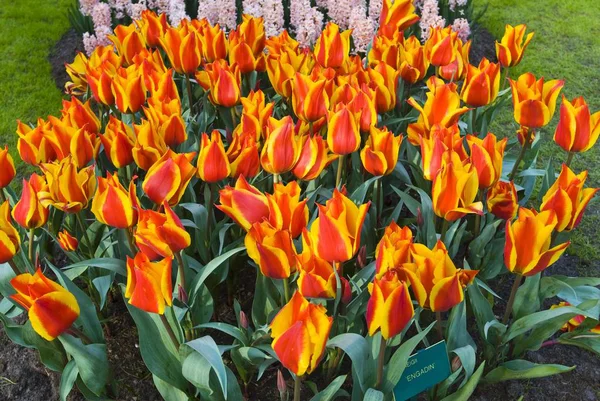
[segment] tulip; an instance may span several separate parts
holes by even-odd
[[[404,41],[403,45],[399,47],[398,59],[401,61],[398,69],[401,77],[407,84],[414,84],[425,77],[430,65],[430,61],[425,54],[425,49],[417,37],[413,35],[406,39]]]
[[[23,179],[23,189],[20,200],[16,203],[12,211],[12,217],[19,225],[28,230],[43,226],[47,222],[49,212],[47,207],[43,206],[38,198],[38,194],[42,191],[47,190],[47,185],[44,178],[34,173],[30,176],[29,181]]]
[[[146,89],[141,71],[134,65],[127,68],[119,68],[112,78],[112,91],[115,101],[117,107],[121,113],[135,113],[140,110],[146,101]]]
[[[70,101],[63,100],[63,108],[61,111],[63,121],[70,126],[78,129],[82,128],[91,133],[95,133],[99,132],[101,124],[91,108],[90,99],[83,104],[80,100],[73,96]]]
[[[302,148],[299,159],[292,171],[296,178],[307,181],[317,179],[323,170],[335,160],[339,156],[329,153],[326,141],[320,136],[307,137]]]
[[[401,333],[414,315],[414,308],[409,293],[407,283],[399,278],[397,270],[389,270],[380,278],[375,278],[373,282],[368,285],[368,289],[371,296],[367,305],[366,317],[369,335],[373,336],[379,328],[385,341]]]
[[[325,90],[326,79],[321,79],[316,81],[305,75],[296,73],[292,83],[292,104],[294,112],[296,116],[306,122],[314,122],[326,116],[329,105],[329,98]]]
[[[581,221],[586,207],[599,189],[597,188],[583,188],[588,174],[586,170],[577,175],[567,166],[563,164],[559,176],[543,197],[540,211],[551,210],[555,212],[557,220],[556,231],[560,232],[565,230],[570,231],[577,227]]]
[[[291,299],[278,313],[270,324],[273,349],[283,366],[298,376],[313,372],[317,367],[324,353],[326,344],[333,322],[333,318],[327,316],[325,306],[310,303],[297,291]]]
[[[261,138],[264,133],[263,131],[265,127],[267,127],[269,120],[273,112],[274,106],[273,102],[265,103],[265,94],[260,90],[256,91],[251,91],[247,97],[241,97],[241,102],[243,107],[242,116],[242,121],[246,118],[252,119],[254,124],[259,128],[257,140]]]
[[[231,65],[236,64],[239,66],[240,72],[245,73],[256,71],[264,71],[265,68],[263,50],[265,46],[265,40],[266,36],[262,17],[257,18],[244,14],[242,22],[236,30],[230,32],[229,37],[230,52],[229,59]]]
[[[310,298],[335,298],[337,287],[336,275],[333,267],[331,263],[316,256],[311,246],[309,233],[305,230],[303,233],[303,252],[297,258],[297,266],[299,273],[297,284],[298,284],[298,291],[302,296]]]
[[[403,137],[401,136],[396,136],[386,128],[380,129],[372,126],[370,135],[363,149],[361,150],[360,155],[363,166],[368,172],[375,176],[382,176],[391,174],[393,172],[398,160],[399,152]]]
[[[39,192],[38,197],[43,206],[47,206],[51,205],[58,209],[68,213],[77,213],[87,206],[96,189],[96,180],[93,165],[80,169],[77,168],[71,156],[68,157],[58,162],[52,163],[45,163],[41,165],[43,171],[48,184],[48,188]]]
[[[279,183],[274,184],[274,195],[266,194],[271,212],[269,219],[272,225],[278,228],[288,230],[293,238],[298,237],[308,223],[309,217],[309,213],[307,205],[307,199],[300,201],[301,188],[296,181],[292,181],[286,185]]]
[[[85,72],[89,87],[96,101],[102,104],[109,106],[115,104],[115,99],[111,89],[113,77],[117,70],[121,65],[121,58],[114,51],[114,47],[109,45],[107,46],[98,46],[90,56],[89,61],[85,67]]]
[[[436,215],[448,221],[454,221],[470,213],[483,214],[483,206],[482,202],[474,202],[478,191],[478,185],[477,170],[471,165],[462,166],[461,164],[447,163],[439,172],[433,181],[432,188],[432,197],[433,209]]]
[[[141,33],[137,29],[136,24],[133,23],[129,25],[118,25],[114,30],[115,35],[109,35],[108,37],[116,47],[118,53],[123,59],[127,65],[133,64],[133,57],[145,48],[144,40]]]
[[[560,118],[554,136],[554,141],[567,152],[584,152],[590,149],[596,142],[600,134],[600,111],[591,114],[588,106],[583,97],[577,97],[570,103],[563,94],[560,110]]]
[[[68,231],[65,230],[58,232],[57,241],[60,247],[66,252],[72,252],[78,249],[79,241],[74,237],[68,232]]]
[[[65,69],[71,80],[65,83],[65,92],[73,96],[81,96],[88,90],[88,84],[85,72],[88,59],[84,53],[78,52],[71,64],[65,63]]]
[[[430,28],[429,36],[425,44],[425,53],[427,58],[431,64],[437,67],[445,66],[451,64],[456,58],[461,56],[457,52],[457,42],[461,40],[458,37],[458,33],[452,30],[450,26],[444,28],[438,27]]]
[[[96,157],[99,144],[98,138],[96,134],[90,134],[82,128],[82,129],[77,130],[70,140],[69,152],[78,168],[82,168],[86,166]]]
[[[204,89],[209,91],[209,98],[213,104],[229,108],[234,106],[239,103],[241,94],[241,78],[240,71],[236,65],[229,66],[225,60],[218,60],[205,66],[205,70],[198,72],[196,75],[198,82]]]
[[[46,122],[42,119],[38,119],[37,126],[32,128],[18,120],[16,133],[20,136],[17,143],[17,148],[21,159],[27,163],[36,166],[44,162],[48,162],[56,160],[58,156],[56,147],[50,137],[52,136],[50,123]],[[3,157],[3,164],[7,169],[2,169],[2,173],[11,175],[12,170],[8,162],[8,156]]]
[[[109,226],[124,229],[133,226],[137,220],[137,212],[134,207],[138,203],[135,193],[135,186],[132,181],[128,192],[119,181],[117,174],[113,174],[107,173],[107,178],[98,177],[98,188],[91,205],[91,210],[98,221]]]
[[[223,29],[217,24],[212,26],[207,22],[200,31],[201,33],[200,37],[202,54],[206,62],[210,63],[216,60],[226,58],[229,50],[229,43],[226,35]]]
[[[8,200],[0,205],[0,263],[5,263],[10,261],[19,250],[21,241],[18,231],[13,226],[10,217],[10,205]]]
[[[449,128],[442,127],[438,125],[434,126],[429,134],[429,138],[423,137],[420,138],[422,166],[423,174],[424,178],[428,180],[433,181],[442,167],[449,163],[462,164],[468,157],[463,145],[463,140],[457,123]]]
[[[523,24],[513,27],[507,24],[505,28],[505,32],[500,43],[496,42],[496,52],[497,58],[502,66],[506,68],[515,66],[519,64],[523,56],[523,54],[527,46],[534,36],[533,32],[529,33],[523,42],[526,30],[526,25]]]
[[[135,125],[134,128],[136,134],[137,140],[133,149],[132,150],[132,156],[138,166],[144,170],[149,170],[168,150],[163,137],[158,132],[155,126],[146,120],[142,120],[141,125]]]
[[[181,103],[179,93],[173,77],[173,70],[169,69],[164,72],[157,72],[149,76],[148,85],[147,83],[152,101],[158,101],[169,104],[175,99],[178,99],[179,108]]]
[[[570,243],[566,242],[550,248],[552,233],[558,222],[556,213],[551,210],[542,211],[538,214],[533,209],[519,208],[518,217],[513,223],[507,220],[506,225],[504,256],[505,265],[510,272],[525,276],[532,276],[542,271],[559,259]]]
[[[134,160],[132,151],[136,141],[135,136],[131,127],[111,115],[103,135],[100,135],[100,139],[104,147],[105,154],[115,167],[120,168],[124,167],[132,163]]]
[[[563,80],[552,80],[545,83],[543,77],[536,81],[535,75],[530,73],[525,73],[519,77],[517,81],[509,80],[511,87],[513,97],[514,115],[515,120],[518,124],[532,128],[538,128],[547,125],[553,116],[555,109],[558,96],[564,84]]]
[[[419,17],[415,12],[415,8],[413,4],[413,0],[396,0],[392,2],[392,0],[383,0],[378,33],[390,37],[398,31],[403,31],[412,25],[419,21]]]
[[[221,205],[216,205],[216,207],[231,218],[239,225],[247,231],[251,228],[253,224],[269,218],[270,212],[269,203],[267,197],[256,188],[247,182],[244,176],[240,176],[237,180],[234,187],[227,186],[219,192]]]
[[[498,94],[500,86],[500,65],[496,63],[491,63],[484,57],[481,61],[478,67],[468,64],[466,78],[462,86],[461,95],[462,100],[467,104],[474,107],[481,107],[492,103],[496,98]]]
[[[354,202],[341,193],[338,189],[334,189],[333,197],[326,202],[326,205],[318,205],[319,215],[313,222],[311,226],[311,238],[314,245],[317,256],[328,261],[335,262],[344,262],[352,258],[357,252],[360,245],[361,231],[370,203],[357,207]]]
[[[380,61],[375,67],[368,70],[368,73],[370,81],[368,85],[375,93],[374,97],[375,103],[375,107],[378,113],[382,114],[391,110],[396,106],[397,98],[397,91],[399,72],[394,69],[390,66]]]
[[[328,68],[337,68],[341,67],[348,57],[350,49],[350,44],[351,30],[348,30],[341,32],[339,26],[332,22],[329,22],[317,40],[314,47],[314,53],[316,61],[323,67]]]
[[[138,223],[135,230],[134,236],[136,244],[143,253],[153,260],[163,257],[171,257],[175,254],[190,246],[191,242],[191,236],[187,232],[178,216],[170,207],[167,202],[163,203],[165,213],[161,213],[150,210],[138,209]]]
[[[74,295],[60,285],[44,276],[43,272],[38,268],[35,274],[25,273],[14,277],[10,282],[17,294],[9,295],[11,299],[23,307],[28,313],[28,317],[35,332],[47,341],[51,341],[68,330],[79,316],[80,310],[78,303]]]
[[[419,136],[427,137],[432,128],[437,125],[448,128],[457,123],[461,115],[470,110],[466,107],[460,107],[460,97],[456,91],[456,84],[452,83],[445,84],[443,81],[435,77],[431,77],[427,82],[428,89],[426,102],[423,106],[419,105],[413,97],[409,98],[408,103],[419,111],[420,115],[417,123],[408,124],[408,139],[414,145],[418,145],[420,141]]]
[[[521,126],[516,132],[516,135],[519,143],[522,147],[526,145],[525,144],[527,141],[527,146],[531,145],[533,142],[535,138],[535,131],[525,126]]]
[[[210,137],[205,133],[202,134],[200,149],[197,164],[197,174],[199,178],[208,183],[215,183],[224,179],[230,175],[231,169],[229,161],[225,152],[221,137],[221,133],[217,130],[213,130]]]
[[[157,132],[163,139],[166,145],[172,148],[176,147],[187,140],[186,127],[182,117],[182,113],[181,104],[179,98],[168,101],[158,101],[153,98],[148,98],[148,107],[144,109],[144,113]]]
[[[152,262],[144,253],[138,252],[133,259],[127,256],[127,283],[124,297],[129,298],[129,304],[150,313],[164,314],[166,305],[172,306],[172,283],[171,278],[172,262],[172,258],[169,257],[157,262]]]
[[[187,186],[195,174],[197,169],[190,163],[195,156],[195,152],[182,154],[178,154],[169,149],[163,156],[150,167],[142,184],[142,187],[147,196],[156,204],[161,204],[166,200],[171,206],[179,203]]]
[[[449,256],[446,248],[440,239],[432,250],[428,249],[424,244],[413,244],[412,255],[414,262],[403,265],[400,270],[410,282],[416,299],[420,306],[430,309],[435,312],[445,312],[464,300],[464,288],[473,281],[479,271],[457,269]]]
[[[148,46],[152,48],[160,46],[160,41],[168,28],[167,17],[165,13],[158,15],[153,11],[149,10],[144,10],[141,15],[141,19],[138,21],[143,39]]]
[[[296,72],[292,65],[284,61],[282,56],[276,56],[269,54],[266,60],[266,68],[270,83],[275,91],[281,96],[285,98],[290,98],[292,95],[292,81]]]
[[[0,191],[4,188],[8,186],[15,176],[16,172],[13,159],[8,150],[8,146],[5,146],[4,149],[0,149]]]
[[[375,126],[377,122],[377,112],[375,106],[375,92],[364,85],[363,88],[357,92],[355,96],[348,102],[348,108],[354,115],[359,116],[358,119],[360,131],[365,132],[369,132],[371,128]]]
[[[281,174],[292,170],[299,159],[302,146],[302,139],[295,134],[293,119],[289,116],[287,116],[278,121],[272,118],[270,121],[270,128],[267,129],[266,138],[261,154],[261,164],[264,170],[271,174]]]
[[[197,31],[193,28],[191,23],[184,19],[179,27],[175,27],[167,28],[164,36],[160,38],[161,45],[168,57],[172,67],[180,74],[193,74],[202,63],[202,44]]]
[[[369,66],[373,66],[380,62],[384,62],[396,69],[399,69],[399,64],[403,60],[399,59],[400,49],[403,45],[403,43],[406,39],[400,36],[400,32],[396,32],[391,38],[383,35],[376,35],[373,39],[370,50],[367,56],[368,64]],[[418,37],[416,41],[420,43]]]
[[[564,324],[561,329],[563,331],[572,332],[578,329],[581,324],[585,321],[586,317],[582,315],[576,315]],[[567,302],[562,301],[557,304],[551,305],[550,310],[562,307],[571,306],[571,304]],[[591,333],[600,334],[600,324],[599,324],[589,330]]]
[[[409,227],[400,227],[393,221],[389,226],[385,228],[384,234],[377,246],[375,251],[376,259],[376,275],[379,279],[388,271],[400,266],[405,263],[408,263],[412,260],[410,252],[413,241],[413,236]]]
[[[502,169],[504,150],[507,142],[507,138],[497,141],[495,134],[489,133],[483,140],[473,135],[467,135],[466,139],[471,152],[470,161],[477,171],[479,187],[481,189],[487,188],[495,184],[500,178],[502,174]]]
[[[437,71],[438,76],[445,80],[453,82],[463,80],[465,77],[467,72],[467,68],[470,64],[470,60],[469,58],[470,54],[471,40],[464,43],[458,38],[454,41],[454,46],[452,59],[449,64],[438,66]]]
[[[296,251],[290,234],[288,230],[281,230],[274,227],[267,221],[261,221],[253,224],[246,235],[244,243],[247,249],[248,255],[259,267],[261,272],[264,276],[276,279],[287,279],[295,268],[296,264]]]
[[[350,111],[348,107],[342,104],[338,104],[337,110],[328,113],[328,124],[327,145],[332,152],[338,155],[344,155],[352,153],[359,149],[361,140],[360,139],[359,123],[356,115]]]
[[[235,132],[234,130],[233,139],[226,153],[230,163],[231,171],[230,175],[233,179],[242,176],[250,178],[256,176],[260,171],[261,166],[257,140],[254,133]]]
[[[497,181],[490,189],[487,193],[487,206],[489,211],[498,218],[506,220],[512,220],[516,215],[519,208],[517,191],[513,182]]]

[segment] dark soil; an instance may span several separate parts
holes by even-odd
[[[472,28],[472,45],[470,51],[470,62],[475,65],[479,64],[480,60],[484,57],[493,62],[497,62],[495,47],[495,43],[496,39],[487,29],[480,25],[474,24]]]
[[[65,83],[69,81],[70,78],[65,69],[65,64],[72,63],[78,52],[83,52],[84,49],[81,35],[77,33],[73,28],[67,31],[56,44],[50,53],[48,59],[52,67],[52,75],[56,84],[59,89],[64,90]]]

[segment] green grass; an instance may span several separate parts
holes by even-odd
[[[536,1],[510,0],[487,0],[490,6],[479,22],[499,39],[503,35],[505,24],[527,24],[528,31],[534,31],[535,35],[526,52],[521,64],[510,72],[515,77],[528,71],[548,79],[565,79],[563,93],[570,99],[583,95],[593,112],[600,110],[600,18],[600,9],[594,0],[552,0]],[[597,233],[600,222],[600,202],[597,198],[589,207],[581,224],[572,236],[573,245],[569,249],[569,253],[580,257],[584,265],[592,265],[597,272],[600,264],[600,238]],[[600,142],[592,150],[576,156],[571,166],[577,172],[587,169],[589,174],[587,185],[593,187],[600,187]],[[540,160],[547,161],[551,156],[556,164],[557,170],[566,157],[565,151],[553,143],[552,138],[557,121],[559,106],[552,122],[540,131],[543,137]],[[512,136],[518,127],[512,116],[512,108],[508,107],[498,118],[491,128],[492,132],[502,136]],[[476,4],[482,8],[486,0],[477,0]]]
[[[14,1],[2,0],[0,6],[0,146],[8,145],[17,165],[19,173],[29,170],[19,159],[17,149],[16,120],[19,119],[27,123],[36,121],[38,117],[45,117],[49,114],[58,114],[61,107],[62,93],[56,86],[51,75],[51,66],[48,60],[48,55],[54,45],[69,28],[67,9],[72,0],[24,0]]]

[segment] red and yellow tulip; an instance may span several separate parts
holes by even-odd
[[[525,49],[534,36],[533,32],[529,33],[525,38],[526,25],[522,24],[514,27],[507,24],[505,28],[505,32],[500,43],[496,42],[496,52],[497,58],[501,65],[506,68],[515,66],[519,64],[523,56]]]
[[[256,176],[260,171],[261,166],[258,143],[254,132],[244,132],[242,126],[242,130],[234,131],[232,141],[229,146],[226,153],[231,167],[231,178],[237,178],[241,176],[250,178]]]
[[[63,108],[61,112],[62,117],[61,120],[71,127],[78,129],[82,128],[91,133],[98,133],[100,129],[101,125],[99,120],[91,108],[91,104],[90,100],[83,103],[77,98],[73,96],[70,101],[66,100],[62,101]]]
[[[199,178],[206,182],[213,183],[219,182],[229,176],[231,172],[230,164],[224,149],[221,137],[221,133],[217,130],[213,130],[209,138],[208,133],[203,133],[201,139],[200,150],[197,163],[197,174]]]
[[[309,219],[309,213],[307,205],[307,199],[300,200],[301,189],[296,181],[291,181],[286,185],[279,183],[274,184],[274,195],[266,194],[269,204],[270,212],[269,220],[273,226],[288,230],[293,238],[298,237],[306,226]]]
[[[379,34],[384,36],[391,37],[399,31],[403,31],[407,28],[419,21],[419,17],[415,12],[415,8],[412,0],[396,0],[392,2],[392,0],[383,0],[382,8],[379,25]]]
[[[237,64],[241,73],[248,73],[254,71],[264,71],[265,67],[265,61],[263,51],[265,44],[266,37],[263,22],[263,18],[257,18],[247,15],[243,15],[243,20],[236,30],[229,32],[229,61],[231,65]]]
[[[100,139],[104,147],[105,154],[115,167],[120,168],[124,167],[130,164],[134,161],[133,154],[133,147],[135,146],[136,138],[131,127],[111,115],[107,124],[103,135],[100,135]]]
[[[401,77],[407,84],[414,84],[425,77],[430,65],[430,61],[426,56],[424,47],[416,36],[413,35],[406,39],[405,39],[403,44],[399,47],[398,59],[400,64],[398,68]]]
[[[190,181],[196,173],[196,169],[191,162],[195,156],[195,152],[181,154],[175,153],[169,148],[166,153],[148,169],[142,187],[147,196],[156,204],[162,204],[165,200],[171,205],[178,204]]]
[[[169,257],[157,262],[152,262],[143,252],[138,252],[133,259],[127,256],[127,283],[124,297],[129,298],[129,304],[150,313],[164,314],[166,306],[172,306],[172,284],[171,280],[172,262],[172,258]]]
[[[570,332],[577,330],[581,324],[585,321],[586,317],[582,315],[576,315],[564,324],[560,330]],[[571,304],[563,301],[551,306],[550,309],[555,309],[557,308],[571,306]],[[600,334],[600,324],[599,324],[589,330],[591,333]]]
[[[292,104],[294,112],[296,116],[306,122],[314,122],[322,118],[327,116],[327,112],[329,107],[329,97],[325,90],[326,79],[322,79],[314,80],[310,77],[299,73],[296,73],[292,81]]]
[[[389,226],[385,228],[384,234],[377,246],[375,252],[376,262],[376,276],[379,278],[388,271],[404,264],[412,261],[411,254],[411,249],[413,241],[413,236],[409,227],[399,227],[396,222],[392,222]]]
[[[600,111],[591,114],[588,106],[583,97],[575,98],[571,103],[563,94],[562,103],[560,109],[560,118],[554,134],[554,141],[567,152],[584,152],[592,148],[600,135]]]
[[[68,252],[72,252],[78,249],[79,241],[74,237],[66,230],[63,230],[58,233],[57,237],[57,241],[59,245],[63,251]]]
[[[137,166],[144,170],[149,170],[161,157],[167,153],[168,148],[164,141],[163,137],[159,133],[155,126],[146,120],[142,120],[141,125],[135,125],[134,128],[137,139],[132,150],[132,155]]]
[[[229,66],[225,60],[217,60],[214,62],[206,65],[204,70],[195,74],[199,84],[206,90],[210,91],[209,98],[213,104],[225,107],[232,107],[239,103],[241,94],[241,78],[240,71],[236,64]]]
[[[7,199],[0,207],[0,263],[5,263],[11,260],[19,250],[21,241],[18,232],[12,224],[10,216],[10,205]]]
[[[145,48],[144,38],[138,29],[135,23],[128,25],[118,25],[114,30],[114,35],[109,35],[108,38],[112,41],[116,48],[118,53],[122,58],[126,65],[130,65],[133,64],[133,57]]]
[[[346,155],[354,152],[358,150],[361,143],[359,122],[358,117],[355,113],[351,112],[348,106],[339,103],[335,111],[328,112],[327,137],[327,144],[329,149],[334,153],[338,155]]]
[[[296,266],[296,251],[289,231],[275,228],[268,221],[264,220],[252,225],[245,237],[245,244],[247,251],[249,257],[259,266],[261,273],[265,276],[276,279],[287,279]]]
[[[138,223],[135,230],[135,241],[140,250],[152,260],[155,260],[162,257],[171,257],[176,253],[190,246],[191,242],[191,236],[187,232],[178,216],[169,206],[165,201],[163,213],[148,210],[138,209]]]
[[[350,44],[351,30],[340,32],[340,27],[333,22],[329,22],[317,40],[314,47],[314,53],[316,61],[323,67],[328,68],[338,68],[342,66],[349,56]]]
[[[424,137],[420,137],[422,167],[424,178],[428,180],[433,181],[442,167],[449,163],[462,164],[468,157],[463,144],[463,137],[461,137],[458,123],[448,128],[442,127],[438,125],[434,126],[430,132],[428,138]]]
[[[113,174],[107,173],[107,178],[98,177],[98,188],[91,205],[91,210],[98,221],[109,226],[123,229],[131,227],[137,222],[137,211],[135,208],[138,202],[136,195],[134,182],[129,185],[129,191],[127,191],[119,181],[117,174]]]
[[[163,49],[167,55],[172,66],[178,73],[190,75],[196,72],[202,61],[202,45],[199,34],[189,21],[184,19],[178,28],[173,27],[167,28],[165,34],[159,39]]]
[[[201,33],[200,37],[202,54],[206,62],[210,63],[216,60],[226,58],[230,47],[225,31],[217,24],[211,26],[209,22],[205,20],[206,23],[199,29]]]
[[[471,164],[463,165],[450,162],[441,168],[433,181],[432,188],[432,197],[433,209],[436,215],[448,221],[454,221],[470,213],[483,214],[483,206],[482,202],[474,202],[478,191],[478,184],[477,171]]]
[[[245,230],[249,230],[253,224],[269,218],[270,212],[269,203],[267,197],[256,188],[248,183],[244,177],[240,176],[237,180],[234,187],[227,186],[220,191],[220,200],[221,204],[215,206],[220,210],[226,214]]]
[[[320,136],[315,135],[315,136],[305,138],[305,141],[303,146],[297,163],[292,171],[295,177],[301,180],[309,181],[318,178],[324,169],[332,163],[339,156],[329,152],[327,142]]]
[[[261,164],[264,170],[271,174],[281,174],[292,170],[299,159],[302,147],[302,138],[296,135],[293,121],[290,115],[278,121],[272,117],[269,121],[269,126],[266,131],[266,139],[261,154]]]
[[[564,81],[560,80],[551,80],[545,83],[542,77],[538,81],[532,73],[525,73],[515,81],[509,79],[513,96],[514,116],[516,122],[522,126],[530,128],[538,128],[547,125],[555,113],[556,101],[561,90],[564,85]]]
[[[304,297],[313,298],[335,298],[337,286],[336,276],[331,263],[318,257],[313,250],[309,232],[304,229],[302,238],[303,240],[303,252],[297,256],[297,268],[299,273],[298,280],[298,290]]]
[[[519,208],[517,191],[513,182],[497,181],[489,190],[487,193],[487,206],[489,211],[498,218],[506,220],[512,220],[516,215]]]
[[[494,134],[490,133],[483,139],[468,134],[466,138],[471,153],[470,158],[470,162],[477,171],[479,187],[481,189],[488,188],[496,183],[500,178],[502,174],[502,168],[504,152],[507,141],[507,137],[499,141]]]
[[[19,225],[26,229],[31,229],[41,227],[47,222],[49,213],[48,208],[41,203],[38,197],[39,193],[47,189],[45,178],[34,173],[30,176],[29,180],[23,179],[23,188],[20,200],[15,205],[12,211],[12,217]]]
[[[0,149],[0,189],[7,187],[16,175],[16,170],[14,164],[13,158],[8,151],[8,146],[5,146],[4,149]]]
[[[144,107],[144,113],[148,120],[157,131],[157,132],[163,139],[166,145],[172,148],[176,147],[182,143],[187,139],[186,127],[182,117],[182,110],[179,98],[174,99],[167,101],[160,101],[153,98],[148,98],[148,107]]]
[[[112,77],[112,83],[111,88],[115,101],[116,106],[121,113],[137,113],[146,102],[147,89],[144,83],[143,76],[137,66],[132,65],[126,68],[119,68]]]
[[[390,174],[394,169],[398,161],[399,151],[403,139],[402,135],[396,136],[385,127],[381,129],[372,126],[368,140],[360,153],[361,160],[364,168],[370,173],[375,176],[382,176]]]
[[[144,10],[141,15],[141,19],[137,22],[140,28],[141,34],[145,42],[149,47],[154,48],[160,46],[161,42],[160,41],[168,27],[167,18],[167,14],[165,13],[158,15],[153,11],[149,10]]]
[[[500,65],[496,63],[491,63],[484,57],[478,66],[467,64],[466,77],[461,90],[461,98],[467,104],[473,107],[481,107],[492,103],[496,98],[498,94],[500,86]]]
[[[77,213],[87,206],[95,191],[96,187],[96,179],[93,165],[80,169],[78,169],[71,156],[69,156],[59,162],[42,164],[41,167],[44,173],[48,187],[38,193],[39,201],[46,207],[51,205],[68,213]]]

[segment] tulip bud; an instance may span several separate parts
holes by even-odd
[[[359,249],[357,257],[357,263],[360,268],[364,268],[367,264],[366,253],[367,255],[366,249],[366,245],[364,245]]]
[[[462,367],[462,364],[460,358],[457,356],[456,356],[452,359],[451,368],[452,372],[455,372]]]
[[[239,315],[240,325],[242,328],[247,330],[249,326],[249,324],[247,316],[243,311],[240,311]]]
[[[496,52],[497,58],[503,67],[512,67],[519,64],[523,56],[523,54],[527,46],[534,36],[533,32],[529,33],[525,38],[526,25],[522,24],[514,27],[507,24],[505,28],[505,32],[500,43],[496,42]]]
[[[277,372],[277,386],[280,396],[281,401],[286,401],[287,399],[287,385],[284,378],[282,373],[280,369]]]
[[[422,227],[424,223],[424,220],[422,212],[420,207],[418,207],[417,210],[416,222],[418,227]]]
[[[72,252],[77,250],[79,244],[78,240],[74,237],[67,231],[63,230],[64,231],[59,232],[57,237],[58,243],[62,249],[66,252]]]
[[[349,304],[352,299],[352,289],[348,280],[342,277],[341,280],[342,287],[342,291],[341,302],[346,305]]]
[[[513,97],[514,117],[515,121],[519,124],[531,128],[539,128],[547,125],[552,118],[555,111],[557,98],[564,84],[563,80],[552,80],[545,82],[543,78],[537,79],[532,73],[525,73],[515,81],[509,79]]]
[[[179,284],[178,285],[178,298],[183,304],[187,304],[188,302],[188,295],[184,287]]]

